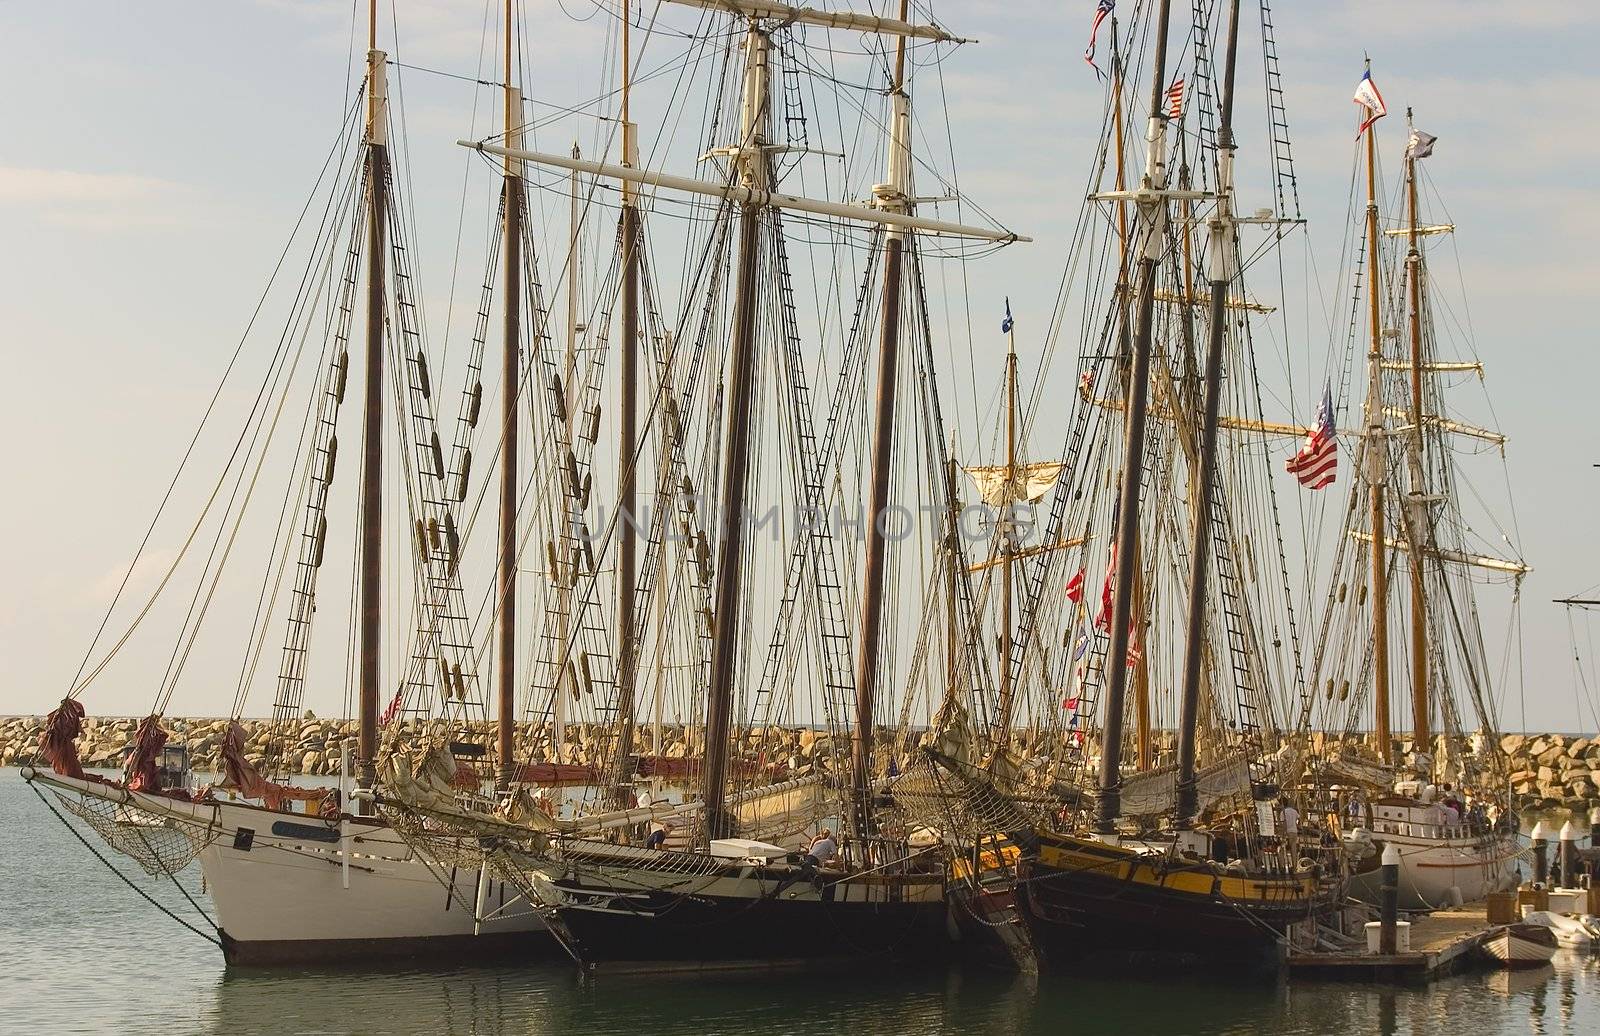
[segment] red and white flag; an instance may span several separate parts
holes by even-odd
[[[1167,103],[1167,113],[1170,120],[1176,121],[1181,119],[1184,104],[1185,80],[1180,76],[1169,88],[1166,95]]]
[[[1085,572],[1081,568],[1067,583],[1065,587],[1066,596],[1075,604],[1081,603],[1084,594]]]
[[[1286,461],[1286,468],[1302,485],[1314,490],[1323,489],[1335,481],[1337,462],[1337,446],[1331,400],[1331,387],[1325,384],[1325,392],[1317,417],[1317,423],[1310,430],[1303,445],[1296,455]]]
[[[1365,108],[1366,114],[1358,130],[1358,137],[1363,133],[1378,119],[1387,115],[1386,106],[1376,85],[1372,80],[1368,69],[1364,74],[1354,94],[1353,101]]]
[[[379,725],[384,726],[390,723],[399,711],[403,701],[404,689],[403,684],[388,704],[379,719]]]
[[[1102,74],[1095,62],[1098,31],[1103,21],[1114,12],[1115,0],[1098,0],[1091,28],[1091,35],[1084,53],[1084,59],[1095,72],[1098,79]]]

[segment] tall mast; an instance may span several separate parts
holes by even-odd
[[[637,392],[639,341],[639,215],[636,184],[623,180],[620,218],[622,339],[620,368],[618,526],[617,590],[618,740],[613,762],[613,797],[620,797],[622,785],[632,776],[632,751],[634,738],[637,638],[634,616],[637,572],[636,506]],[[623,4],[621,35],[621,86],[620,115],[624,166],[633,167],[637,162],[635,128],[630,120],[631,56],[631,0]]]
[[[365,384],[363,402],[363,456],[361,488],[359,566],[359,785],[368,791],[375,786],[379,685],[381,677],[383,466],[383,406],[387,176],[387,99],[385,53],[376,48],[377,0],[370,0],[369,11],[367,146],[368,214]]]
[[[1372,539],[1370,555],[1373,597],[1374,717],[1380,756],[1386,763],[1392,761],[1388,637],[1388,596],[1384,507],[1386,452],[1381,378],[1382,366],[1382,333],[1380,303],[1379,236],[1375,162],[1375,123],[1369,123],[1366,130],[1367,213],[1366,218],[1370,334],[1368,358],[1369,374],[1366,440],[1367,477],[1371,486],[1369,524]]]
[[[580,172],[572,170],[569,182],[569,249],[567,259],[567,332],[562,378],[566,441],[571,444],[576,418],[575,408],[578,398],[575,382],[578,342],[581,332],[579,317],[582,266],[581,243]],[[562,659],[572,658],[570,640],[571,618],[570,613],[575,575],[573,560],[569,554],[556,567],[558,605],[558,633]],[[560,764],[565,758],[565,731],[569,696],[575,676],[567,665],[563,665],[556,679],[556,690],[552,704],[553,760]],[[563,524],[571,521],[570,504],[562,500],[560,520]],[[575,140],[571,152],[573,160],[581,159],[581,149]]]
[[[1115,152],[1115,189],[1120,193],[1126,186],[1123,105],[1124,67],[1120,53],[1117,17],[1113,14],[1111,21],[1112,83]],[[1119,338],[1119,356],[1129,353],[1129,315],[1131,300],[1129,279],[1130,233],[1126,204],[1120,201],[1116,205],[1119,253],[1117,301],[1121,316],[1117,323]],[[1134,668],[1135,711],[1137,764],[1139,771],[1147,770],[1151,766],[1150,707],[1148,668],[1142,665]],[[1143,614],[1142,566],[1135,550],[1135,566],[1134,603],[1138,613]]]
[[[880,672],[880,649],[885,573],[886,538],[883,523],[889,500],[897,378],[903,262],[907,231],[886,226],[882,302],[883,307],[872,452],[872,472],[863,591],[861,652],[857,686],[853,772],[858,833],[865,834],[868,825],[869,787],[875,734],[874,707]],[[909,99],[905,89],[905,36],[896,39],[893,79],[890,90],[891,114],[886,183],[874,187],[874,205],[890,212],[910,212]],[[905,21],[909,0],[900,0],[899,20]]]
[[[1006,487],[1001,522],[1001,601],[999,625],[1000,683],[994,734],[997,756],[1008,743],[1014,708],[1015,690],[1012,677],[1012,573],[1014,550],[1012,535],[1012,509],[1015,502],[1011,497],[1016,478],[1016,375],[1015,326],[1013,321],[1008,332],[1008,351],[1006,361]]]
[[[945,587],[946,603],[945,616],[947,631],[945,696],[948,701],[956,684],[958,668],[958,642],[957,638],[958,616],[958,583],[957,566],[959,562],[959,517],[956,491],[958,474],[954,436],[953,434],[945,473],[947,506],[946,571]]]
[[[727,405],[720,504],[721,535],[718,540],[713,625],[712,662],[706,709],[704,796],[705,833],[708,839],[723,837],[732,824],[725,806],[728,753],[739,636],[739,613],[743,584],[741,563],[746,512],[755,355],[756,279],[760,258],[760,234],[764,205],[758,200],[770,187],[766,154],[769,74],[767,36],[753,16],[748,22],[740,139],[735,154],[741,184],[755,192],[740,204],[738,252],[728,378],[724,395]]]
[[[1422,266],[1419,241],[1415,150],[1408,145],[1406,156],[1406,178],[1408,198],[1408,240],[1407,267],[1409,294],[1411,405],[1410,482],[1407,505],[1410,534],[1411,619],[1412,631],[1412,703],[1415,751],[1431,754],[1432,743],[1428,689],[1429,665],[1424,565],[1428,520],[1423,463],[1423,426],[1421,288]],[[1411,129],[1412,111],[1407,107],[1407,127]]]
[[[520,162],[507,154],[503,165],[504,205],[503,277],[502,436],[497,557],[497,628],[496,689],[498,738],[499,786],[502,790],[510,786],[516,766],[515,738],[517,506],[519,429],[517,420],[520,391],[520,316],[522,253],[522,192]],[[506,0],[504,35],[504,125],[508,149],[520,149],[521,96],[513,81],[514,0]]]
[[[1217,143],[1219,169],[1216,206],[1210,224],[1210,286],[1208,340],[1204,371],[1204,407],[1199,456],[1197,506],[1193,519],[1191,547],[1192,568],[1189,594],[1179,732],[1176,822],[1179,827],[1187,827],[1197,812],[1196,748],[1208,573],[1213,537],[1212,511],[1215,495],[1217,438],[1228,288],[1236,273],[1235,230],[1231,209],[1232,175],[1235,145],[1232,129],[1240,0],[1232,0]]]
[[[1102,835],[1113,835],[1120,808],[1123,714],[1127,695],[1129,626],[1137,556],[1138,530],[1150,369],[1155,281],[1163,243],[1165,219],[1165,142],[1166,117],[1163,103],[1170,0],[1160,0],[1157,19],[1145,171],[1138,196],[1138,282],[1137,315],[1125,427],[1124,465],[1117,518],[1117,560],[1109,646],[1110,675],[1105,715],[1095,830]]]

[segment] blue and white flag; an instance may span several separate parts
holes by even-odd
[[[1012,330],[1014,323],[1009,304],[1009,298],[1007,297],[1005,303],[1005,316],[1001,325],[1001,330],[1003,334],[1009,334]]]

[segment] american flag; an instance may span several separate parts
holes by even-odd
[[[1095,71],[1098,77],[1101,73],[1094,61],[1096,49],[1096,41],[1098,30],[1105,18],[1114,12],[1114,0],[1099,0],[1091,27],[1091,35],[1084,54],[1084,59]]]
[[[1181,118],[1183,108],[1185,85],[1184,79],[1180,76],[1167,91],[1167,106],[1169,119],[1176,121]]]
[[[398,712],[402,704],[404,692],[403,684],[388,704],[379,719],[379,725],[386,725],[390,723]]]
[[[1286,468],[1302,485],[1314,490],[1323,489],[1335,481],[1337,462],[1337,448],[1331,399],[1331,386],[1325,384],[1325,390],[1314,427],[1309,432],[1303,445],[1297,454],[1286,461]]]

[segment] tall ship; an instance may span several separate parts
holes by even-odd
[[[467,800],[490,799],[529,778],[513,748],[517,716],[510,626],[503,627],[493,703],[483,695],[461,555],[482,481],[472,481],[473,449],[501,457],[500,499],[514,499],[521,486],[517,468],[519,355],[545,335],[543,304],[531,259],[523,262],[520,182],[508,169],[501,206],[504,252],[502,421],[484,421],[482,363],[490,329],[490,288],[484,289],[456,418],[444,417],[442,373],[424,328],[407,193],[391,151],[390,57],[379,47],[376,3],[369,10],[366,76],[310,198],[293,240],[306,252],[304,271],[233,448],[178,556],[120,639],[101,652],[49,720],[40,753],[49,768],[25,767],[22,775],[153,878],[169,877],[195,911],[181,923],[217,943],[229,963],[256,964],[511,952],[519,956],[553,947],[539,914],[506,882],[482,868],[470,873],[444,869],[417,853],[377,812],[379,747],[383,740],[440,743],[450,755],[448,794]],[[259,602],[246,643],[232,719],[220,741],[221,781],[197,787],[188,769],[190,746],[172,742],[162,720],[220,585],[251,563],[232,551],[246,523],[274,510],[279,518],[255,578]],[[113,662],[152,610],[173,599],[189,574],[194,587],[172,657],[118,777],[85,773],[75,744],[85,715],[79,694]],[[307,683],[334,671],[313,665],[312,632],[340,610],[321,579],[345,540],[353,547],[345,678],[359,721],[354,745],[328,736],[297,742]],[[270,725],[253,738],[239,722],[278,624],[286,627],[275,680]],[[337,787],[291,782],[308,752],[340,758]],[[500,527],[499,585],[512,582],[516,523]],[[179,885],[178,873],[198,861],[210,911]],[[523,118],[520,94],[505,87],[505,125],[513,141]],[[357,447],[341,449],[342,413],[358,410]],[[513,79],[509,2],[505,41],[507,82]],[[209,411],[195,438],[223,433]],[[268,488],[283,470],[289,477],[280,497]],[[237,388],[232,364],[217,397]],[[411,633],[400,643],[384,634],[410,624]],[[192,476],[188,453],[173,486]],[[478,440],[485,425],[493,431],[488,451]],[[354,520],[341,537],[340,513]]]
[[[1094,26],[1108,48],[1106,132],[1068,272],[1085,268],[1086,286],[1063,295],[1051,333],[1062,337],[1082,309],[1077,399],[1041,524],[1040,549],[1020,563],[1014,626],[1000,608],[1001,693],[957,702],[929,755],[940,773],[923,779],[929,823],[977,847],[996,840],[1015,852],[988,856],[995,877],[978,899],[1009,920],[1002,889],[1027,934],[1025,953],[1043,970],[1147,956],[1232,967],[1274,962],[1294,936],[1331,917],[1344,897],[1343,853],[1296,823],[1296,720],[1307,690],[1278,496],[1283,474],[1271,457],[1285,431],[1262,413],[1262,333],[1274,308],[1247,289],[1245,271],[1299,228],[1300,216],[1270,9],[1263,7],[1261,34],[1272,136],[1262,149],[1271,206],[1241,215],[1236,197],[1235,78],[1239,60],[1240,4],[1200,5],[1179,45],[1170,3],[1158,3],[1128,27],[1111,11]],[[1143,142],[1142,168],[1126,160],[1130,140]],[[1143,134],[1125,132],[1142,118]]]
[[[1491,503],[1509,482],[1481,489],[1472,476],[1492,466],[1472,456],[1493,451],[1504,462],[1505,435],[1462,419],[1455,382],[1485,377],[1470,341],[1436,318],[1441,297],[1430,274],[1428,243],[1454,232],[1453,223],[1429,222],[1423,209],[1424,162],[1433,152],[1434,138],[1407,122],[1398,219],[1382,214],[1377,124],[1387,111],[1368,70],[1357,95],[1364,116],[1360,154],[1366,201],[1359,218],[1351,340],[1366,344],[1359,363],[1365,385],[1359,430],[1351,434],[1354,471],[1329,572],[1310,673],[1319,693],[1307,702],[1310,724],[1339,737],[1340,748],[1311,779],[1323,790],[1327,807],[1345,816],[1344,838],[1360,861],[1351,894],[1378,903],[1380,852],[1390,844],[1401,850],[1401,900],[1406,909],[1433,909],[1515,887],[1519,879],[1517,821],[1511,809],[1508,759],[1500,749],[1497,682],[1478,601],[1484,583],[1510,583],[1514,594],[1529,570],[1508,534],[1509,498],[1496,509]]]
[[[908,676],[895,662],[917,615],[945,599],[927,592],[906,552],[947,550],[943,535],[902,543],[895,526],[912,494],[949,515],[951,483],[924,269],[930,243],[943,253],[978,253],[1022,239],[1004,227],[943,220],[925,209],[960,200],[949,177],[920,197],[917,170],[937,167],[912,149],[912,70],[939,62],[961,40],[936,23],[912,21],[903,1],[895,17],[743,0],[693,0],[664,8],[699,18],[689,36],[715,60],[697,176],[651,168],[629,142],[620,161],[590,161],[482,140],[463,142],[481,153],[539,169],[573,171],[614,186],[622,205],[621,235],[640,235],[646,256],[674,239],[674,213],[688,210],[679,316],[666,332],[623,348],[659,349],[623,393],[640,393],[638,425],[620,401],[621,474],[641,487],[637,515],[620,513],[592,538],[572,592],[581,599],[611,596],[619,629],[611,681],[579,680],[585,707],[608,719],[600,779],[571,809],[552,816],[506,801],[481,810],[441,791],[432,760],[401,744],[391,759],[381,808],[420,852],[441,866],[485,870],[516,885],[568,952],[586,968],[700,968],[914,957],[940,952],[947,923],[943,846],[909,824],[893,793],[916,682],[931,676],[919,649]],[[809,97],[818,85],[849,92],[865,145],[835,151]],[[847,41],[867,49],[866,84],[815,75],[817,50]],[[831,257],[810,318],[793,265],[796,252]],[[596,655],[576,644],[558,649],[547,673],[591,672]],[[669,712],[684,717],[682,739],[662,756],[662,684]],[[833,391],[812,402],[818,355],[832,361]],[[535,679],[535,695],[565,701],[554,675]],[[818,158],[845,162],[843,182],[817,172]],[[623,105],[642,103],[626,76],[632,57],[624,58]],[[800,745],[785,747],[782,730],[805,725]],[[790,505],[794,523],[766,516]],[[638,536],[638,572],[628,543]],[[635,28],[625,9],[621,37]]]

